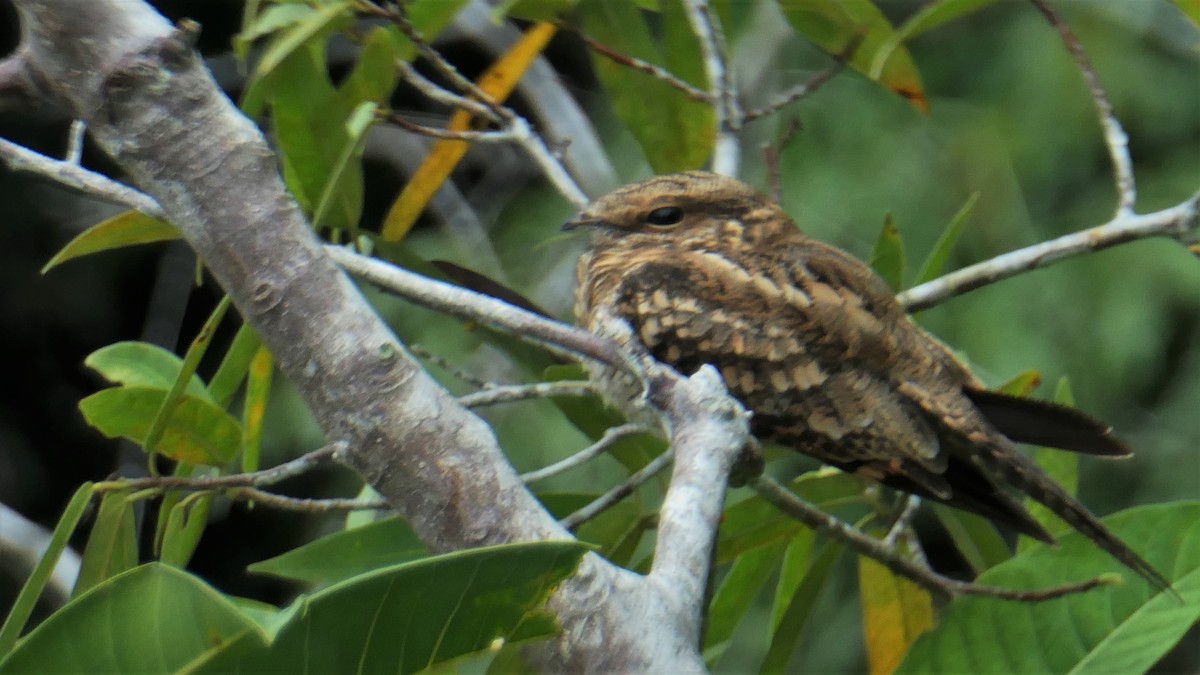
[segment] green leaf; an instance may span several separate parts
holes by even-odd
[[[219,651],[241,635],[260,640],[258,627],[222,595],[189,573],[156,563],[148,563],[117,576],[97,586],[53,614],[20,642],[10,656],[0,663],[0,673],[52,673],[85,672],[162,673],[184,671],[200,656]]]
[[[871,256],[871,266],[888,284],[895,292],[903,288],[903,282],[905,263],[904,243],[891,213],[885,215],[885,221]]]
[[[498,23],[506,17],[514,17],[532,21],[554,21],[563,18],[580,0],[502,0],[493,7],[491,14],[493,21]]]
[[[111,382],[124,385],[160,389],[164,392],[172,388],[182,370],[183,360],[168,350],[153,344],[137,341],[126,341],[109,345],[95,351],[85,359],[84,364]],[[185,390],[188,395],[213,402],[213,398],[200,378],[193,374],[189,379]]]
[[[587,548],[576,542],[538,542],[464,551],[381,569],[342,581],[309,597],[302,612],[282,628],[269,648],[258,648],[251,644],[217,653],[205,662],[196,664],[198,672],[309,672],[332,673],[355,672],[415,672],[456,657],[495,646],[497,639],[507,643],[551,635],[558,630],[550,614],[541,609],[547,595],[575,570]]]
[[[177,228],[163,221],[136,211],[128,211],[107,219],[89,228],[77,236],[59,251],[41,270],[43,274],[66,261],[98,252],[142,244],[179,239],[181,235]]]
[[[261,343],[257,333],[247,324],[243,324],[239,329],[211,379],[209,386],[213,401],[223,407],[229,404],[247,373],[251,362]]]
[[[768,651],[759,670],[763,673],[787,673],[787,665],[795,651],[795,647],[804,628],[812,617],[812,611],[821,590],[826,586],[833,564],[842,550],[842,545],[828,541],[815,556],[802,581],[790,598],[772,634]]]
[[[1170,0],[1191,22],[1195,27],[1200,28],[1200,0]]]
[[[136,566],[138,561],[137,533],[134,520],[133,505],[128,499],[129,491],[117,491],[104,494],[101,500],[96,519],[84,550],[79,574],[72,595],[76,597],[102,582]]]
[[[951,220],[933,247],[920,269],[915,284],[920,285],[941,275],[952,251],[962,233],[966,221],[981,193],[975,192],[968,199]]]
[[[909,17],[901,27],[877,49],[872,64],[872,69],[878,68],[889,59],[895,50],[914,38],[949,22],[975,12],[995,2],[995,0],[936,0],[922,7]]]
[[[289,189],[306,213],[312,216],[318,208],[322,209],[322,225],[334,229],[348,229],[357,226],[362,206],[362,172],[360,163],[350,163],[334,177],[334,168],[351,143],[346,126],[348,112],[339,103],[339,97],[327,75],[323,42],[294,52],[275,68],[270,99],[275,136],[282,159],[284,177]]]
[[[596,546],[601,555],[618,565],[627,566],[644,534],[652,524],[652,514],[647,512],[634,500],[624,500],[605,510],[579,527],[576,533],[577,540]],[[538,493],[538,498],[546,509],[557,519],[561,519],[592,502],[601,495],[586,493]]]
[[[329,535],[291,550],[279,556],[249,565],[246,570],[253,573],[269,575],[321,587],[379,569],[427,557],[429,553],[404,520],[398,517],[392,517]]]
[[[195,493],[176,502],[169,511],[163,531],[160,558],[163,563],[182,568],[186,566],[193,555],[206,526],[213,495],[208,493]]]
[[[179,402],[167,422],[157,451],[172,459],[193,464],[219,466],[236,457],[241,448],[242,433],[240,424],[224,410],[206,400],[186,395]],[[82,400],[79,405],[88,423],[110,438],[125,437],[140,444],[144,441],[166,395],[164,390],[140,386],[123,386],[100,391]]]
[[[0,630],[0,671],[5,658],[9,654],[32,612],[46,584],[51,577],[60,555],[67,545],[93,494],[93,483],[85,482],[74,494],[56,525],[46,549],[38,561],[14,602]]]
[[[946,608],[938,627],[918,640],[896,672],[927,673],[1022,672],[1055,673],[1144,673],[1170,650],[1200,618],[1200,501],[1141,506],[1103,519],[1106,525],[1171,580],[1182,601],[1154,590],[1143,580],[1123,571],[1124,583],[1039,603],[1018,603],[978,597],[959,597]],[[1040,545],[980,575],[977,583],[1018,588],[1048,587],[1112,572],[1118,564],[1076,532],[1063,537],[1058,549]]]
[[[783,619],[791,600],[795,596],[813,564],[813,550],[816,539],[815,533],[809,529],[802,527],[788,543],[784,555],[783,562],[776,588],[772,609],[771,622],[772,627],[778,627]]]
[[[718,538],[717,559],[719,564],[727,563],[748,550],[778,541],[790,541],[804,526],[761,498],[754,495],[726,508]],[[802,475],[789,484],[789,489],[811,504],[824,508],[860,501],[864,485],[862,477],[832,469],[824,469]]]
[[[388,30],[378,26],[372,29],[360,51],[354,67],[338,88],[339,107],[346,111],[354,111],[364,103],[374,103],[380,106],[386,105],[397,83],[398,73],[394,64],[397,48]]]
[[[470,0],[412,0],[404,4],[409,21],[430,43]],[[417,49],[397,28],[391,27],[389,31],[396,46],[396,57],[406,61],[412,61],[417,56]]]
[[[1022,372],[1010,379],[999,387],[998,391],[1007,395],[1021,397],[1026,397],[1031,395],[1036,388],[1040,385],[1042,377],[1040,371],[1032,369]]]
[[[351,114],[345,125],[345,136],[343,146],[331,165],[328,177],[318,203],[312,215],[312,224],[315,229],[324,226],[326,214],[340,195],[339,190],[346,189],[342,178],[361,170],[361,158],[366,138],[366,134],[374,120],[377,104],[373,102],[363,102]],[[357,218],[346,223],[351,238],[356,239],[358,235]]]
[[[878,7],[869,0],[777,0],[787,20],[795,30],[825,52],[835,56],[841,56],[858,40],[858,45],[848,63],[855,70],[905,98],[921,112],[928,112],[928,105],[919,73],[907,49],[896,40],[893,28]]]
[[[256,118],[261,112],[261,106],[265,92],[264,87],[276,88],[277,84],[272,81],[278,67],[295,54],[304,50],[312,44],[323,44],[326,35],[338,29],[352,18],[352,2],[336,2],[309,13],[297,12],[298,20],[287,23],[289,27],[276,35],[262,55],[246,85],[241,107],[248,117]],[[287,88],[287,84],[283,82],[282,87]]]
[[[710,156],[715,136],[711,107],[688,99],[685,95],[657,78],[616,63],[601,55],[593,55],[593,63],[599,80],[617,115],[633,135],[656,174],[700,168]],[[585,0],[576,7],[580,24],[589,35],[617,52],[658,65],[666,65],[665,53],[671,49],[671,63],[700,62],[698,49],[683,36],[683,28],[672,25],[663,28],[669,42],[660,49],[638,7],[630,0]],[[679,23],[683,16],[675,9],[663,13],[663,22]]]
[[[258,15],[233,38],[233,50],[238,58],[244,60],[248,55],[253,41],[304,21],[316,13],[315,9],[307,5],[298,3],[271,6]]]
[[[778,541],[745,552],[735,558],[729,570],[715,591],[709,608],[706,634],[704,641],[704,657],[710,669],[714,668],[718,660],[724,653],[738,625],[744,618],[762,589],[771,578],[771,573],[779,564],[787,545],[786,541]]]

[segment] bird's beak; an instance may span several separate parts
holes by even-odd
[[[585,212],[581,212],[569,220],[565,222],[561,228],[562,231],[572,231],[584,227],[594,227],[601,224],[601,220],[590,215]]]

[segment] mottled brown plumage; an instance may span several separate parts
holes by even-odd
[[[750,428],[757,437],[795,449],[844,470],[855,471],[902,490],[970,510],[1045,541],[1053,539],[1003,487],[1015,488],[1038,500],[1125,565],[1161,588],[1168,585],[1164,578],[1110,532],[1016,448],[1013,441],[1041,443],[1102,456],[1130,454],[1106,426],[1070,408],[991,393],[938,341],[912,323],[884,282],[871,269],[844,252],[804,236],[777,205],[736,180],[699,171],[659,177],[625,187],[599,199],[567,225],[593,228],[592,243],[579,262],[575,313],[583,326],[595,330],[606,312],[630,323],[629,344],[688,374],[707,363],[720,371],[731,393],[753,412]]]

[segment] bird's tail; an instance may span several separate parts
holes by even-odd
[[[984,444],[972,444],[972,462],[983,471],[1001,481],[1016,488],[1044,506],[1119,562],[1148,581],[1157,589],[1171,591],[1170,582],[1148,562],[1111,532],[1085,507],[1048,476],[1029,458],[1005,438],[998,438]]]

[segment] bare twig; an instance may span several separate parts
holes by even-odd
[[[409,62],[402,60],[396,60],[396,67],[401,77],[421,93],[431,99],[453,107],[464,109],[474,115],[495,123],[501,122],[501,118],[489,107],[470,98],[453,93],[440,86],[421,75]]]
[[[715,107],[717,132],[713,155],[712,169],[715,173],[732,176],[737,175],[740,159],[740,150],[738,134],[743,121],[732,71],[727,66],[725,37],[718,20],[705,0],[685,0],[684,4],[690,24],[699,41],[711,97],[717,102]]]
[[[845,68],[845,61],[838,61],[836,64],[818,73],[808,80],[793,87],[762,107],[748,111],[743,115],[743,122],[747,123],[776,112],[790,104],[813,93]]]
[[[392,510],[391,505],[383,499],[366,500],[355,498],[335,498],[313,499],[291,497],[247,487],[232,489],[224,493],[227,497],[239,501],[252,502],[276,509],[306,513],[317,513],[370,510]]]
[[[510,142],[516,140],[516,135],[511,131],[502,129],[496,130],[454,130],[432,127],[416,123],[404,118],[394,111],[379,111],[378,117],[382,120],[400,127],[408,131],[433,138],[459,140],[469,142]]]
[[[562,473],[581,465],[606,452],[619,440],[631,435],[654,431],[651,427],[640,424],[626,424],[607,429],[601,438],[591,445],[576,453],[560,461],[537,470],[522,474],[521,479],[527,484],[539,481]]]
[[[639,365],[615,344],[586,331],[539,316],[490,297],[459,287],[434,280],[358,254],[341,247],[327,245],[324,250],[340,265],[352,274],[411,301],[456,317],[477,321],[500,328],[516,336],[557,352],[586,356],[644,379]]]
[[[213,477],[158,476],[97,482],[94,489],[98,492],[128,490],[161,489],[216,490],[241,487],[260,487],[277,483],[289,478],[305,473],[336,457],[347,450],[347,444],[343,442],[336,442],[324,446],[294,459],[271,468],[255,472]]]
[[[71,124],[68,139],[67,150],[65,154],[64,161],[77,165],[81,161],[86,130],[86,123],[78,119],[74,119]]]
[[[701,103],[712,104],[716,101],[713,95],[694,86],[664,68],[640,59],[620,53],[580,31],[578,35],[588,47],[603,56],[619,64],[649,75],[663,82],[684,94],[690,99]]]
[[[909,579],[945,599],[958,595],[979,595],[1023,602],[1039,602],[1089,590],[1112,582],[1106,577],[1099,577],[1082,582],[1035,590],[1010,589],[969,583],[943,576],[926,567],[914,563],[873,537],[867,535],[799,498],[793,493],[770,478],[760,477],[751,481],[751,485],[760,496],[784,512],[813,529],[840,541],[858,552],[879,562],[893,572]]]
[[[12,170],[29,172],[47,177],[63,185],[100,199],[132,208],[148,215],[166,219],[165,215],[157,202],[146,194],[99,174],[83,168],[76,163],[54,159],[28,149],[4,139],[0,139],[0,157]]]
[[[764,143],[762,147],[766,169],[769,194],[777,204],[782,200],[782,182],[779,161],[780,152],[802,127],[801,120],[797,117],[790,121],[776,140],[772,143]]]
[[[586,381],[562,381],[517,385],[489,385],[481,391],[459,397],[459,402],[465,407],[474,409],[487,406],[553,396],[588,396],[596,393],[591,383]]]
[[[649,480],[668,466],[673,458],[673,452],[669,449],[629,476],[626,480],[584,507],[572,513],[559,521],[560,526],[572,531],[630,495],[635,489]]]
[[[896,542],[909,527],[910,523],[921,503],[920,497],[916,495],[909,495],[905,501],[901,511],[892,524],[882,542],[886,547],[894,547]]]
[[[466,383],[481,389],[489,388],[495,385],[477,377],[452,363],[444,357],[429,350],[418,344],[409,344],[407,349],[415,355],[435,365]]]
[[[921,311],[949,298],[1032,269],[1043,267],[1068,257],[1102,249],[1140,239],[1159,236],[1172,238],[1186,245],[1192,242],[1196,235],[1198,206],[1200,206],[1200,191],[1174,207],[1144,215],[1120,215],[1108,223],[1004,254],[983,262],[961,269],[900,293],[897,297],[909,312]]]
[[[1077,64],[1084,78],[1104,132],[1103,136],[1112,161],[1118,196],[1117,217],[1133,215],[1136,198],[1136,189],[1131,157],[1128,146],[1129,138],[1115,115],[1113,109],[1096,71],[1081,43],[1062,19],[1049,5],[1046,0],[1030,0],[1056,30]]]

